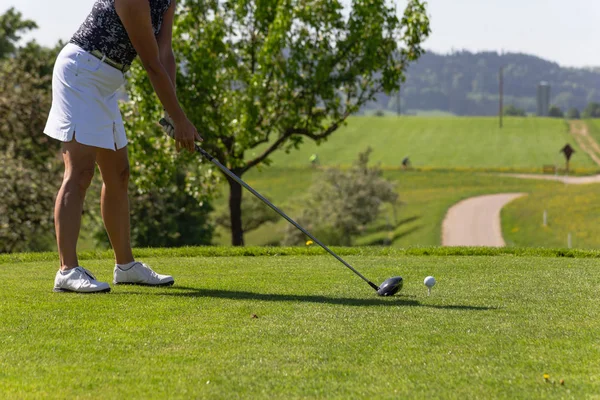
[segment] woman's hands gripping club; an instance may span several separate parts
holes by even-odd
[[[185,117],[183,121],[175,122],[166,112],[164,116],[159,122],[166,134],[176,140],[176,148],[178,152],[182,149],[185,149],[191,152],[195,151],[195,141],[203,142],[203,140],[194,125]]]

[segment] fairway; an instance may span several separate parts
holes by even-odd
[[[390,207],[384,208],[380,219],[368,227],[361,237],[357,238],[355,245],[378,245],[389,239],[394,247],[422,246],[441,245],[441,225],[448,208],[460,201],[469,197],[493,193],[523,192],[528,193],[554,193],[565,185],[557,182],[516,179],[487,173],[470,173],[450,171],[403,171],[393,170],[385,172],[384,176],[395,184],[400,197],[400,203],[397,207],[395,226],[393,213]],[[257,190],[268,195],[267,197],[293,217],[297,215],[296,211],[304,206],[303,197],[313,181],[318,180],[321,172],[310,168],[283,169],[269,168],[262,172],[249,173],[246,181]],[[246,244],[251,245],[276,244],[281,238],[288,222],[282,219],[274,224],[270,223],[246,235]],[[215,242],[220,245],[230,244],[230,235],[221,228]],[[523,242],[518,237],[510,244],[519,245]],[[227,197],[222,197],[220,206],[224,208]],[[600,246],[600,236],[596,236],[596,243]],[[541,241],[538,246],[549,246]],[[253,195],[245,193],[246,199]]]
[[[502,130],[498,126],[498,118],[482,117],[352,117],[348,119],[348,124],[332,135],[329,140],[319,146],[309,140],[298,150],[293,150],[288,154],[277,152],[273,156],[274,167],[296,167],[309,165],[309,157],[316,152],[322,165],[350,165],[356,158],[358,153],[370,146],[374,149],[371,159],[385,166],[400,168],[403,157],[409,156],[415,168],[447,168],[508,169],[541,172],[543,165],[563,165],[564,159],[559,150],[568,142],[577,150],[571,162],[571,169],[597,169],[597,165],[578,147],[569,132],[569,125],[563,119],[541,118],[506,118]],[[248,159],[261,153],[262,147],[248,152]]]
[[[104,398],[428,398],[593,398],[600,393],[600,348],[597,340],[600,329],[600,268],[596,253],[571,253],[588,258],[542,257],[531,251],[529,256],[503,255],[501,251],[485,250],[490,256],[435,256],[448,253],[443,249],[422,250],[434,256],[409,256],[406,252],[374,248],[340,249],[354,266],[377,284],[392,275],[403,275],[406,284],[398,297],[377,298],[372,289],[331,257],[303,250],[205,248],[147,252],[144,261],[175,276],[177,284],[173,288],[113,287],[113,292],[105,295],[75,295],[51,293],[56,264],[51,255],[15,257],[24,261],[0,261],[0,277],[4,283],[0,296],[0,389],[3,398],[56,398],[79,397]],[[96,273],[100,280],[111,280],[111,259],[88,259],[82,264]],[[438,280],[431,297],[427,297],[423,277],[433,274]],[[544,255],[565,253],[539,252]]]

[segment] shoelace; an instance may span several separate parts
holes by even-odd
[[[144,268],[148,270],[153,278],[155,278],[159,279],[159,277],[157,273],[150,268],[150,267],[143,263],[140,263]]]
[[[93,280],[96,280],[95,276],[90,272],[84,268],[82,267],[80,267],[87,276]]]

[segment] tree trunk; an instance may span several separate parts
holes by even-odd
[[[242,194],[242,186],[228,176],[228,179],[230,190],[229,203],[231,228],[232,246],[244,246],[244,234],[242,226],[242,214],[241,210]]]

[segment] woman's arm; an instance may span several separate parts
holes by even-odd
[[[157,39],[159,50],[159,57],[169,76],[174,87],[176,88],[176,75],[177,69],[176,62],[172,46],[172,36],[176,5],[176,0],[173,0],[171,5],[167,12],[164,15],[162,27]]]
[[[146,71],[157,95],[165,108],[172,118],[175,124],[175,134],[176,144],[178,149],[182,146],[190,151],[194,151],[194,139],[201,140],[196,129],[187,118],[178,101],[173,83],[166,68],[161,62],[158,44],[155,38],[151,20],[150,6],[148,0],[115,0],[115,8]]]

